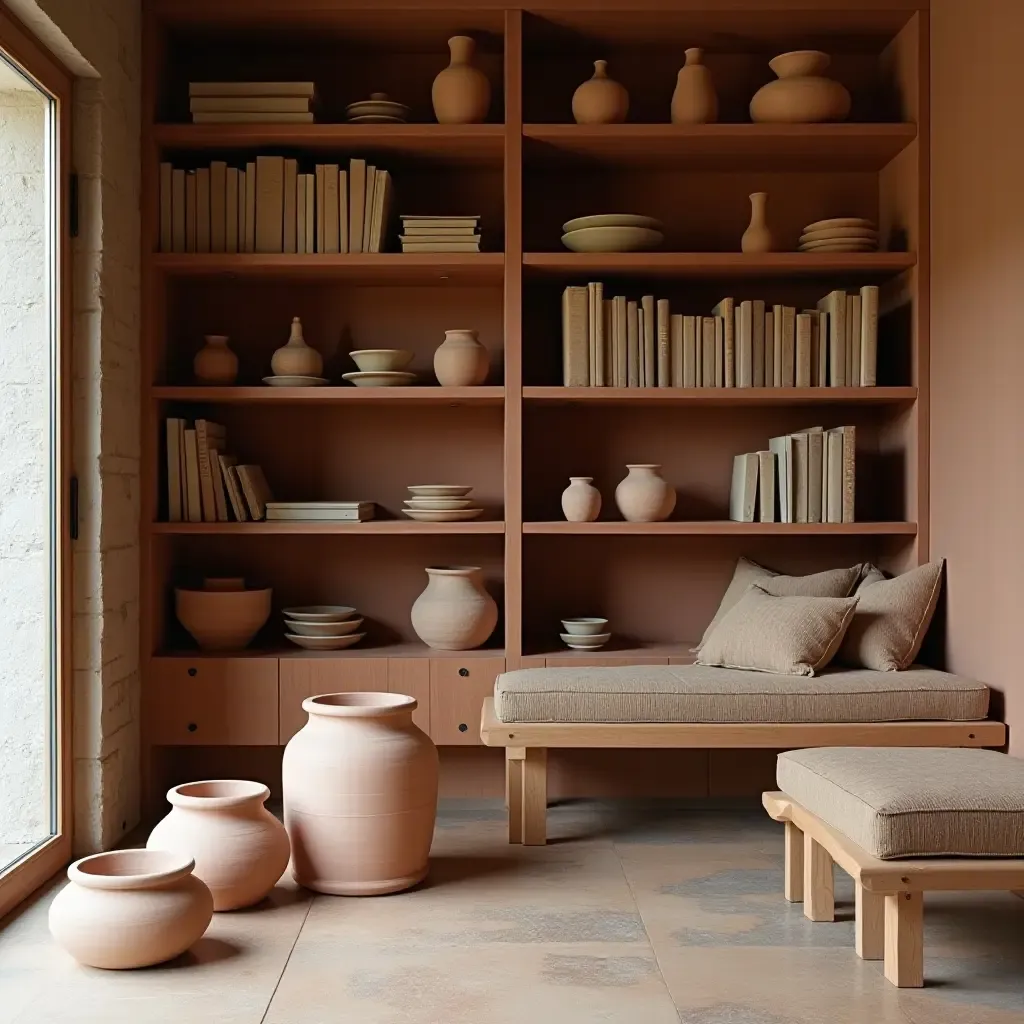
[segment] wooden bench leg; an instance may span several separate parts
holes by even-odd
[[[805,833],[803,858],[804,862],[803,888],[804,902],[804,916],[815,922],[834,922],[834,882],[833,859],[825,848]]]
[[[522,763],[522,840],[525,845],[546,845],[547,785],[547,748],[526,748],[525,757]]]
[[[506,748],[506,802],[508,818],[508,843],[520,845],[523,841],[523,770],[525,750],[521,748]]]
[[[856,880],[855,912],[856,953],[864,960],[880,960],[884,958],[885,946],[885,895],[866,890],[860,882]]]
[[[923,894],[919,892],[901,892],[885,895],[884,926],[884,973],[887,980],[898,987],[923,987]]]
[[[803,901],[804,843],[804,834],[792,821],[785,821],[785,878],[784,889],[785,899],[790,902],[799,903]]]

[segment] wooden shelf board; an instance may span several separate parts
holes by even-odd
[[[633,405],[674,406],[778,406],[830,404],[909,405],[918,399],[917,387],[797,388],[622,388],[600,387],[532,387],[523,388],[524,401],[557,404],[591,404],[613,406]]]
[[[791,252],[758,254],[730,252],[695,253],[683,252],[593,253],[551,252],[523,254],[524,269],[530,274],[564,277],[598,273],[631,276],[693,278],[731,278],[801,277],[855,274],[864,277],[887,276],[903,272],[916,264],[916,254],[901,252],[811,254]]]
[[[504,534],[505,522],[488,520],[444,523],[430,523],[402,520],[377,520],[363,523],[341,523],[301,521],[192,523],[188,522],[159,522],[150,524],[149,529],[153,535],[199,536],[206,535],[240,536],[277,535],[310,535],[314,536],[343,535],[456,535]]]
[[[199,402],[222,404],[355,404],[394,403],[414,405],[501,405],[504,400],[504,388],[500,386],[454,387],[435,386],[368,388],[345,385],[304,388],[300,387],[279,388],[262,385],[217,387],[211,386],[155,386],[150,389],[151,398],[156,401]]]
[[[694,169],[783,170],[818,172],[826,170],[877,171],[884,167],[918,136],[915,124],[773,124],[729,123],[692,125],[654,124],[527,124],[522,128],[526,141],[523,161],[541,165],[588,162],[617,167],[655,166]]]
[[[505,651],[501,648],[482,648],[466,651],[436,650],[419,641],[409,641],[384,644],[362,643],[349,649],[338,651],[318,651],[306,650],[282,641],[281,645],[248,648],[238,651],[166,650],[159,651],[154,657],[194,660],[257,658],[285,659],[378,658],[413,658],[436,659],[440,658],[469,659],[488,657],[505,657]]]
[[[676,521],[649,523],[615,522],[617,521],[584,523],[558,521],[546,522],[525,522],[522,531],[527,534],[580,535],[606,536],[610,535],[693,536],[723,535],[740,536],[806,536],[917,535],[917,524],[908,522],[873,522],[812,524],[796,523],[745,523],[709,520],[705,521]]]

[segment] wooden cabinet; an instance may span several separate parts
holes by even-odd
[[[504,658],[468,657],[464,659],[452,658],[430,660],[430,736],[437,745],[469,745],[480,744],[479,727],[483,700],[492,694],[496,677],[505,670]]]
[[[384,658],[312,658],[290,657],[280,659],[280,743],[284,744],[305,724],[307,717],[301,706],[305,698],[319,694],[363,691],[388,692],[388,660]]]
[[[208,658],[156,658],[150,664],[150,674],[145,686],[149,742],[159,745],[272,745],[278,743],[278,660],[246,657]]]
[[[387,667],[388,690],[393,693],[401,693],[415,698],[418,703],[417,709],[413,714],[413,722],[427,734],[431,735],[430,662],[423,658],[390,658]]]

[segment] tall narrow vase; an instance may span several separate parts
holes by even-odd
[[[572,98],[572,110],[576,123],[584,124],[622,123],[628,114],[629,98],[627,90],[618,82],[607,75],[607,60],[596,60],[594,64],[594,75],[577,88]]]
[[[660,475],[660,464],[634,464],[627,466],[628,474],[618,485],[615,492],[616,503],[623,517],[629,522],[655,522],[667,519],[675,507],[676,498],[675,491]]]
[[[767,194],[763,192],[758,192],[750,195],[751,211],[751,218],[748,226],[741,239],[741,250],[745,253],[764,253],[773,251],[773,237],[766,221],[766,210]]]
[[[470,36],[458,35],[449,39],[450,64],[439,73],[433,82],[431,96],[436,118],[439,123],[463,124],[483,122],[488,114],[491,90],[489,80],[472,62],[475,50],[475,42]]]
[[[671,119],[673,123],[682,124],[712,123],[718,119],[718,101],[709,69],[703,63],[703,52],[699,47],[685,49],[685,65],[678,71],[677,84],[671,101]]]
[[[497,605],[483,587],[480,568],[467,566],[427,567],[428,585],[415,601],[411,611],[412,626],[418,636],[430,647],[441,650],[466,650],[478,647],[489,638],[497,623],[498,614]]]

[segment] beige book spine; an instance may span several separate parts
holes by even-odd
[[[753,303],[749,300],[744,300],[738,305],[737,316],[737,366],[736,373],[737,387],[744,388],[752,388],[753,372]]]
[[[587,376],[588,386],[596,386],[596,372],[597,368],[596,351],[596,320],[595,283],[588,281],[587,288]]]
[[[720,388],[724,386],[724,322],[721,316],[714,316],[715,346],[715,372],[713,386]]]
[[[366,170],[363,224],[362,250],[365,254],[371,252],[372,217],[372,211],[377,183],[377,170],[375,166],[368,164]]]
[[[339,185],[340,179],[339,166],[335,164],[327,164],[324,168],[324,230],[325,242],[324,253],[329,254],[337,254],[339,250],[340,219],[339,198]],[[359,252],[363,251],[360,244]]]
[[[210,167],[204,167],[196,169],[196,251],[202,253],[210,253],[210,237],[211,221],[210,198]]]
[[[844,352],[845,356],[845,374],[846,386],[853,386],[855,379],[853,373],[853,304],[851,295],[845,295],[846,312]]]
[[[261,253],[280,254],[283,250],[283,230],[284,216],[283,211],[284,189],[284,157],[274,157],[258,156],[256,162],[256,252]]]
[[[776,455],[777,480],[776,497],[779,517],[778,522],[793,523],[794,504],[792,494],[792,441],[789,434],[769,439],[769,449]]]
[[[168,522],[181,522],[183,513],[182,490],[181,438],[184,422],[181,418],[169,417],[166,421],[167,492]]]
[[[809,472],[807,435],[803,433],[792,434],[792,499],[794,504],[793,521],[799,523],[808,523],[808,490]]]
[[[761,300],[752,300],[752,387],[765,387],[765,302]]]
[[[325,247],[326,243],[324,214],[325,206],[325,177],[326,165],[318,164],[315,168],[316,191],[315,198],[316,233],[316,252],[321,254],[326,251]]]
[[[295,226],[295,238],[296,252],[302,254],[306,252],[306,174],[299,173],[296,177]]]
[[[270,112],[266,113],[246,112],[221,112],[196,112],[192,114],[192,121],[196,124],[306,124],[314,122],[314,115],[310,112]]]
[[[309,99],[305,97],[265,96],[218,96],[194,97],[190,99],[190,113],[247,113],[260,114],[283,113],[309,113]]]
[[[350,172],[339,167],[338,180],[339,214],[339,252],[346,253],[354,251],[351,246],[349,223],[350,207],[351,203],[350,196]]]
[[[765,318],[766,360],[766,386],[777,388],[781,386],[781,327],[782,313],[781,306],[775,305],[771,311],[766,309]],[[767,353],[770,347],[770,357]]]
[[[879,288],[875,285],[869,285],[861,288],[860,292],[861,304],[861,319],[860,352],[861,365],[860,386],[877,386],[877,345]]]
[[[614,342],[614,312],[612,299],[606,297],[603,301],[604,360],[605,370],[605,386],[610,387],[615,386],[615,361],[613,348]]]
[[[715,318],[711,316],[701,317],[701,350],[702,354],[701,365],[701,386],[705,388],[715,387]]]
[[[850,322],[849,327],[850,372],[848,379],[848,386],[861,386],[862,370],[861,365],[862,303],[860,294],[849,295],[848,314]]]
[[[202,521],[216,522],[216,510],[209,456],[210,450],[210,433],[208,420],[197,419],[195,423],[197,451],[202,514]]]
[[[595,281],[593,295],[593,327],[594,361],[592,371],[592,385],[599,387],[607,386],[605,359],[605,323],[604,310],[603,283]]]
[[[245,175],[245,182],[244,217],[240,224],[240,230],[243,230],[244,246],[243,252],[250,253],[255,253],[256,173],[256,163],[252,161],[246,164]]]
[[[856,427],[851,425],[841,427],[843,440],[842,457],[842,480],[841,521],[846,524],[855,522],[856,451]]]
[[[736,386],[736,303],[734,298],[726,297],[719,301],[712,310],[712,314],[723,319],[723,374],[724,386],[731,388]]]
[[[239,208],[239,183],[240,173],[238,169],[230,167],[226,171],[225,251],[229,253],[237,253],[239,249]]]
[[[283,252],[293,254],[298,252],[297,243],[297,230],[298,164],[297,160],[288,158],[284,160],[283,177],[283,223],[282,238]]]
[[[219,459],[231,507],[235,520],[239,522],[245,522],[249,520],[248,512],[236,470],[236,457],[220,455]]]
[[[656,302],[657,368],[657,387],[667,388],[671,386],[672,380],[671,348],[670,333],[670,304],[668,300],[660,299]]]
[[[159,235],[159,251],[164,252],[173,251],[172,235],[173,231],[172,227],[173,215],[172,183],[173,171],[172,165],[168,162],[161,162],[159,170],[159,198],[160,212]]]
[[[672,314],[670,318],[670,335],[671,357],[672,387],[680,388],[684,386],[683,344],[683,314]]]
[[[220,449],[212,445],[209,451],[210,472],[212,477],[216,516],[217,521],[226,522],[229,518],[228,514],[226,488],[220,460]]]
[[[306,204],[305,227],[305,253],[312,254],[316,252],[316,180],[314,174],[305,174],[306,186],[305,200]]]
[[[826,456],[827,460],[826,481],[826,523],[842,523],[843,459],[843,432],[841,427],[826,432]]]
[[[227,165],[222,161],[213,161],[210,166],[210,251],[216,253],[223,253],[227,251],[226,247]]]
[[[234,81],[230,82],[189,82],[189,98],[196,97],[238,97],[245,96],[268,97],[299,96],[311,99],[315,94],[315,86],[313,82],[247,82]]]
[[[588,355],[588,290],[581,286],[568,286],[563,293],[563,384],[568,387],[585,387],[589,385]]]
[[[820,428],[805,432],[808,440],[807,509],[807,522],[812,523],[822,523],[822,467],[824,434]]]
[[[840,290],[834,290],[823,301],[828,318],[829,338],[828,354],[829,370],[829,385],[833,387],[845,387],[847,382],[846,371],[846,294]]]
[[[251,518],[256,522],[266,518],[266,503],[269,498],[269,491],[261,467],[257,465],[240,465],[236,467],[243,493],[245,496]]]
[[[379,253],[384,251],[385,246],[386,226],[390,210],[391,178],[389,172],[377,169],[375,177],[374,199],[371,217],[370,248],[370,253]]]
[[[811,386],[812,319],[809,314],[802,313],[795,316],[795,386],[799,388],[806,388]]]
[[[366,163],[364,159],[355,158],[350,161],[348,178],[349,194],[349,251],[353,253],[362,252],[363,213],[364,211],[366,184]]]
[[[735,455],[734,459],[730,497],[730,520],[738,522],[753,522],[757,493],[757,483],[760,457],[755,453]]]
[[[699,363],[697,345],[697,318],[692,315],[683,315],[682,322],[682,339],[683,387],[691,388],[699,386],[698,373]]]
[[[615,327],[614,335],[615,353],[615,386],[622,388],[628,387],[627,331],[627,302],[625,296],[616,296],[613,300]]]
[[[783,306],[782,311],[781,356],[781,378],[783,387],[795,387],[795,307]]]
[[[634,301],[627,301],[627,387],[639,387],[641,364],[639,326],[639,313],[638,304]]]
[[[654,297],[646,294],[642,299],[643,325],[643,385],[651,389],[657,385],[656,328],[656,305]]]
[[[172,182],[171,186],[172,196],[172,225],[171,252],[186,252],[186,175],[184,170],[174,169],[172,173]]]
[[[197,174],[193,169],[187,172],[185,183],[186,211],[185,234],[186,241],[185,252],[196,252],[197,212],[196,187],[197,183]]]
[[[185,492],[188,522],[203,522],[203,511],[199,470],[199,463],[197,437],[197,431],[193,428],[183,430],[185,459]]]
[[[828,313],[823,311],[817,311],[817,318],[815,332],[817,359],[817,369],[815,384],[822,387],[828,386],[828,366],[829,334]]]
[[[759,461],[758,474],[759,518],[761,522],[772,522],[776,521],[775,502],[775,482],[776,474],[774,453],[769,450],[763,450],[756,453]]]

